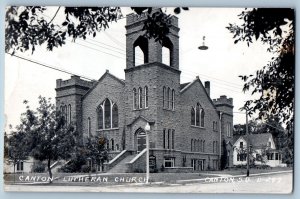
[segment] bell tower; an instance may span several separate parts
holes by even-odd
[[[179,34],[178,22],[178,18],[174,16],[171,17],[170,31],[167,38],[160,43],[154,39],[149,39],[144,36],[146,30],[143,30],[144,24],[147,18],[146,12],[141,14],[142,15],[132,14],[127,15],[126,36],[126,48],[127,56],[126,67],[127,69],[135,67],[144,64],[157,62],[162,63],[176,69],[179,69],[179,39],[178,32]],[[152,16],[158,13],[162,13],[161,9],[155,8],[151,14]]]

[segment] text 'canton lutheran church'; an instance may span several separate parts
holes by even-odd
[[[76,124],[77,129],[81,132],[83,138],[93,135],[106,137],[108,141],[106,146],[109,150],[110,161],[102,165],[97,165],[98,171],[116,172],[120,173],[127,172],[138,172],[145,171],[146,143],[146,134],[144,128],[148,122],[150,126],[149,138],[150,146],[150,168],[160,172],[188,172],[215,169],[232,165],[232,136],[233,114],[233,100],[225,96],[212,100],[210,96],[210,82],[202,83],[198,76],[192,82],[180,84],[179,53],[178,19],[173,15],[169,36],[162,43],[143,37],[144,31],[142,30],[146,16],[144,15],[128,14],[127,19],[126,32],[126,59],[125,80],[117,78],[108,71],[96,82],[82,80],[76,75],[67,80],[58,79],[56,83],[56,103],[58,108],[62,108],[67,116],[67,121]],[[162,63],[162,48],[167,48],[170,55],[169,65]],[[135,63],[136,49],[142,50],[144,59],[142,64]]]

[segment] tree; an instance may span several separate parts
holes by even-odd
[[[122,12],[120,7],[63,7],[59,6],[49,21],[44,18],[44,17],[50,7],[34,6],[28,6],[24,7],[16,6],[11,6],[6,8],[5,39],[5,52],[13,54],[17,51],[25,51],[30,50],[34,53],[36,46],[40,46],[46,44],[48,50],[52,51],[53,49],[64,45],[67,37],[71,37],[74,42],[78,38],[86,39],[88,35],[95,37],[98,32],[106,30],[112,22],[116,22],[123,17]],[[148,38],[153,38],[161,42],[163,41],[170,31],[171,15],[168,15],[161,11],[155,10],[150,7],[132,7],[132,10],[136,12],[139,15],[146,14],[146,19],[144,23],[145,36]],[[64,19],[59,23],[54,23],[54,20],[60,10],[64,10]],[[179,14],[183,10],[188,10],[187,7],[178,7],[174,9],[174,14]]]
[[[244,92],[251,91],[251,94],[259,94],[259,98],[252,100],[247,100],[243,108],[248,110],[249,115],[251,115],[255,112],[259,112],[259,118],[266,118],[271,115],[278,117],[284,122],[289,123],[293,123],[294,117],[294,108],[295,60],[295,17],[293,9],[283,8],[276,9],[274,8],[255,8],[250,10],[246,8],[238,17],[245,22],[241,25],[231,24],[226,28],[234,35],[233,38],[235,39],[234,43],[237,43],[241,41],[246,42],[248,46],[256,40],[260,40],[263,44],[268,45],[268,51],[274,53],[274,57],[269,62],[266,66],[264,66],[253,75],[244,75],[240,76],[245,83],[243,89]]]
[[[72,125],[67,125],[65,121],[65,117],[61,113],[57,111],[54,105],[50,102],[51,98],[47,99],[40,96],[39,99],[39,107],[35,110],[31,110],[29,106],[26,107],[26,111],[24,115],[23,113],[22,123],[17,127],[23,129],[26,134],[24,140],[28,141],[25,145],[29,147],[30,155],[36,159],[42,161],[47,161],[47,166],[50,178],[52,179],[51,163],[57,160],[62,159],[66,160],[71,157],[72,152],[76,142],[77,133],[75,129]]]

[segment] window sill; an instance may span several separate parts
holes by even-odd
[[[205,127],[198,126],[192,125],[191,126],[191,127],[201,129],[205,129]]]
[[[174,112],[176,110],[174,109],[163,108],[163,110],[170,111]]]
[[[95,130],[98,132],[107,131],[119,130],[119,127],[115,128],[105,129],[99,129]]]

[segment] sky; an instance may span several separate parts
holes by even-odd
[[[201,82],[207,81],[211,81],[211,89],[210,94],[212,99],[218,98],[221,94],[233,98],[234,112],[234,124],[240,124],[245,123],[245,114],[240,113],[239,107],[242,107],[245,101],[253,97],[248,93],[242,93],[243,81],[237,76],[253,74],[256,70],[261,68],[269,62],[273,54],[267,52],[267,46],[262,45],[260,42],[255,42],[249,47],[244,43],[234,44],[233,36],[226,28],[230,22],[239,24],[243,22],[236,16],[244,9],[238,8],[192,8],[191,6],[189,11],[184,11],[178,15],[180,31],[179,36],[180,47],[179,55],[181,75],[181,83],[189,82],[193,80],[199,75]],[[45,46],[38,47],[33,54],[29,51],[24,53],[16,53],[17,55],[48,65],[63,69],[79,75],[98,80],[108,69],[114,75],[124,80],[125,75],[124,70],[126,66],[125,52],[125,27],[126,19],[124,18],[115,23],[110,24],[110,28],[97,34],[96,38],[90,37],[85,40],[78,39],[75,43],[69,40],[63,47],[54,49],[54,51],[47,51]],[[6,54],[5,59],[5,128],[6,132],[10,123],[13,127],[20,122],[20,114],[26,109],[23,100],[28,100],[31,107],[36,109],[39,95],[52,98],[52,102],[55,103],[55,91],[56,79],[69,79],[71,75],[31,63]],[[49,12],[45,13],[43,16],[46,20],[50,20],[58,7],[51,7]],[[61,8],[53,22],[62,23],[63,11]],[[203,43],[202,37],[205,36],[205,44],[209,49],[203,52],[197,48]],[[131,13],[130,8],[122,8],[123,14]],[[173,8],[167,8],[167,13],[172,13]]]

